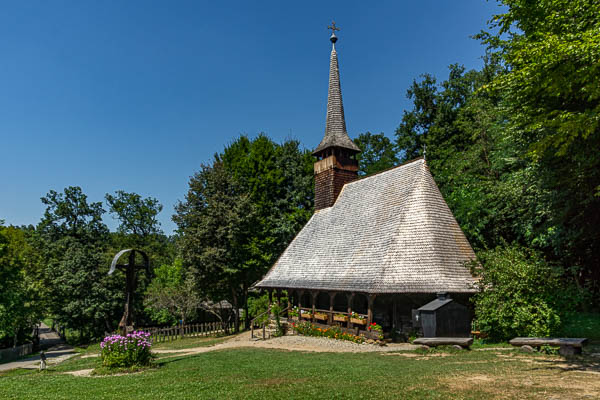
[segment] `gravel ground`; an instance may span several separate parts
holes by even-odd
[[[395,343],[382,346],[375,344],[359,344],[348,341],[325,338],[303,336],[297,335],[279,337],[266,340],[251,340],[249,332],[245,332],[219,345],[213,346],[212,349],[223,348],[246,347],[271,348],[298,351],[325,352],[384,352],[413,350],[419,348],[420,346],[404,343]]]

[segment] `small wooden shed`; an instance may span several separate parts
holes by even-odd
[[[456,302],[445,292],[438,292],[436,299],[419,308],[414,315],[416,325],[421,327],[423,332],[423,337],[468,337],[470,334],[470,314],[467,307]]]

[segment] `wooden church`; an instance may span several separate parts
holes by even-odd
[[[315,183],[315,213],[256,287],[277,293],[286,290],[292,303],[304,311],[305,318],[321,323],[336,324],[352,329],[364,327],[375,321],[387,331],[401,331],[412,324],[411,311],[433,300],[438,292],[446,292],[465,305],[468,295],[476,291],[473,279],[466,264],[475,258],[474,252],[437,187],[424,159],[420,158],[370,176],[359,178],[356,156],[360,150],[349,137],[346,128],[335,44],[337,40],[334,29],[330,39],[332,43],[325,136],[313,152],[317,159],[314,165]]]

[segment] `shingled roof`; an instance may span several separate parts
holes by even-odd
[[[418,159],[387,171],[346,184],[333,206],[316,212],[261,281],[254,286],[261,288],[288,288],[377,293],[392,293],[475,292],[474,281],[465,263],[475,258],[474,252],[443,198],[424,160]]]
[[[339,147],[349,149],[356,152],[360,152],[360,148],[349,138],[346,128],[340,83],[339,71],[335,41],[333,41],[330,59],[330,63],[329,84],[325,134],[323,139],[312,154],[318,153],[327,148],[332,147]],[[334,34],[331,38],[335,38]]]

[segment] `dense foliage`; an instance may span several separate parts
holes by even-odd
[[[43,218],[35,231],[41,248],[45,282],[51,301],[48,302],[48,310],[58,325],[78,331],[82,340],[98,336],[111,326],[110,316],[116,314],[119,307],[119,294],[113,280],[107,276],[109,261],[106,253],[109,237],[109,230],[102,221],[103,208],[100,202],[88,202],[87,197],[79,187],[67,187],[62,194],[51,190],[42,200],[47,207]]]
[[[488,335],[493,340],[508,340],[517,336],[547,337],[556,335],[560,332],[561,318],[566,317],[564,310],[572,310],[581,300],[582,293],[574,287],[566,288],[561,280],[562,270],[550,265],[537,253],[517,246],[508,246],[478,253],[483,266],[475,265],[474,272],[479,279],[480,291],[475,297],[477,328]]]
[[[33,262],[34,251],[28,243],[24,232],[14,227],[4,227],[0,220],[0,347],[17,344],[27,338],[31,332],[32,325],[41,317],[43,310],[40,300],[44,289],[38,279],[38,275]]]
[[[263,275],[311,215],[313,203],[312,158],[309,152],[300,150],[298,142],[290,140],[278,145],[263,134],[253,139],[242,136],[225,148],[222,154],[216,154],[211,165],[204,165],[190,180],[188,192],[184,201],[178,204],[173,219],[178,225],[178,243],[182,259],[187,268],[195,267],[199,289],[208,297],[215,300],[228,299],[236,310],[243,306],[248,314],[248,288]],[[240,319],[236,312],[236,328]]]
[[[158,324],[165,324],[172,325],[180,321],[183,325],[191,317],[195,315],[199,306],[201,299],[198,293],[195,277],[195,268],[191,268],[187,271],[184,270],[180,259],[176,259],[173,264],[164,264],[154,270],[154,277],[146,292],[145,303],[146,307],[151,319]]]

